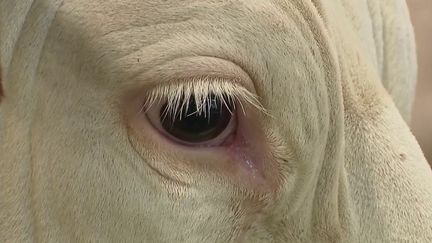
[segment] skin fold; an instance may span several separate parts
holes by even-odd
[[[416,77],[416,59],[413,32],[405,1],[397,0],[307,0],[205,0],[120,0],[1,0],[0,5],[0,60],[3,97],[0,104],[0,242],[432,242],[432,172],[408,127]],[[204,75],[235,82],[257,96],[267,115],[245,106],[246,116],[239,119],[243,136],[230,150],[234,156],[222,154],[218,150],[209,148],[195,152],[180,148],[161,139],[137,114],[144,94],[156,86],[179,79],[191,79]],[[260,181],[249,175],[247,167],[237,171],[235,161],[249,160],[259,165]]]

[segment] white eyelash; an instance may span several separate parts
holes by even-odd
[[[234,82],[222,79],[215,80],[214,78],[204,77],[190,80],[177,82],[159,86],[151,90],[145,102],[142,107],[141,111],[147,112],[153,105],[158,104],[163,101],[167,105],[162,115],[163,119],[168,115],[174,119],[179,115],[182,117],[182,112],[188,109],[190,99],[195,99],[196,108],[196,112],[201,115],[202,113],[205,117],[209,117],[210,103],[211,95],[215,96],[231,113],[230,106],[235,109],[235,104],[238,103],[245,114],[243,102],[251,105],[258,110],[266,114],[268,114],[263,106],[262,106],[257,97],[245,88],[239,85]]]

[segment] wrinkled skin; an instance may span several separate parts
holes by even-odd
[[[0,242],[338,242],[432,242],[432,172],[408,126],[416,73],[414,40],[405,1],[298,0],[188,1],[158,0],[37,0],[1,0],[0,5],[0,37],[3,96],[0,107]],[[226,169],[220,151],[210,149],[198,152],[179,148],[162,140],[135,115],[136,101],[145,90],[179,75],[192,76],[210,72],[240,79],[240,83],[256,94],[271,116],[248,112],[248,122],[255,132],[249,138],[256,156],[263,165],[261,182],[244,172]]]

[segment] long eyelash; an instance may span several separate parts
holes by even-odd
[[[210,96],[213,96],[231,112],[230,107],[235,109],[235,104],[239,104],[239,105],[245,114],[244,103],[251,105],[259,111],[268,114],[266,110],[261,104],[256,96],[243,87],[231,81],[222,79],[217,80],[204,77],[190,80],[177,82],[159,86],[151,90],[149,95],[142,107],[141,111],[147,112],[152,106],[161,102],[166,102],[166,107],[162,114],[162,119],[165,119],[168,115],[174,119],[179,116],[183,117],[183,111],[188,110],[189,103],[190,99],[195,99],[196,109],[195,113],[202,114],[206,117],[209,116],[210,105],[212,101]]]

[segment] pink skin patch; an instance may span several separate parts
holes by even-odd
[[[255,190],[262,192],[274,192],[277,188],[279,171],[276,170],[277,161],[271,156],[271,147],[269,143],[269,140],[263,130],[262,122],[259,121],[260,115],[257,111],[250,111],[249,113],[240,115],[239,118],[239,125],[237,129],[237,134],[235,140],[228,148],[234,163],[238,164],[237,168],[241,179],[246,182],[246,186],[250,187]]]

